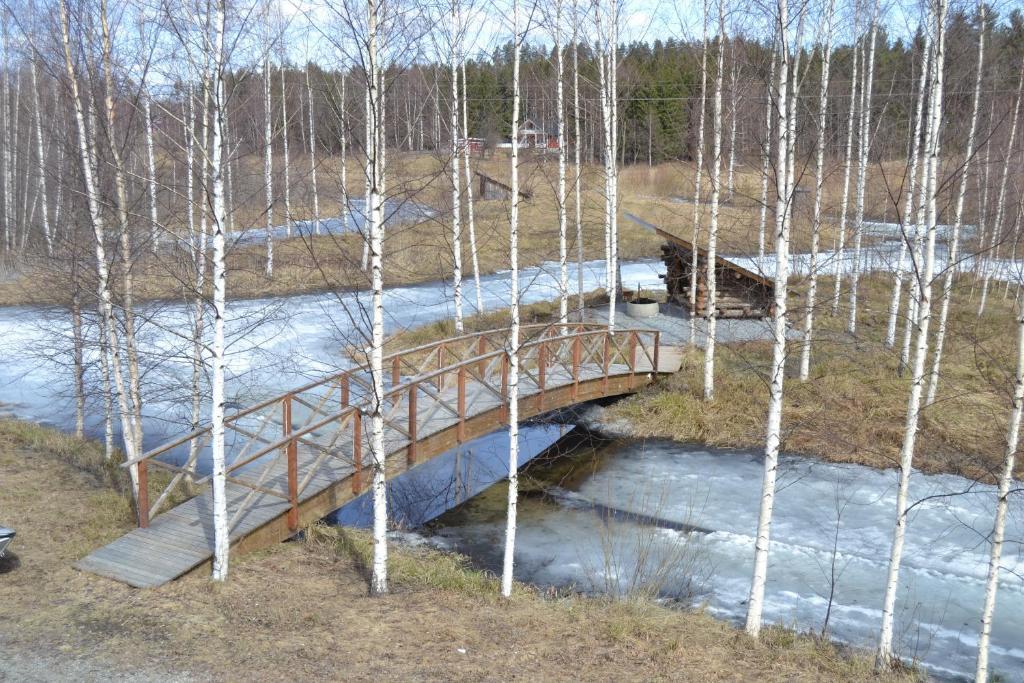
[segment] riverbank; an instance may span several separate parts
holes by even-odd
[[[495,578],[470,569],[458,556],[394,545],[391,560],[393,593],[383,598],[367,598],[364,570],[368,542],[365,536],[317,528],[302,542],[287,543],[233,562],[230,581],[215,587],[204,577],[189,577],[155,590],[140,591],[71,569],[71,563],[90,548],[122,532],[131,525],[131,512],[119,471],[104,464],[99,446],[23,422],[0,421],[0,466],[4,473],[0,501],[5,523],[20,532],[10,550],[16,555],[0,578],[0,595],[7,616],[0,627],[0,675],[22,680],[123,678],[143,680],[234,679],[380,679],[506,680],[524,674],[541,680],[576,679],[859,680],[873,676],[869,657],[782,629],[769,628],[759,643],[706,614],[676,610],[643,601],[616,602],[547,593],[518,585],[511,602],[499,599]],[[910,680],[918,674],[903,672],[876,680]]]
[[[800,340],[789,342],[786,370],[781,450],[831,461],[860,464],[878,468],[892,468],[898,464],[910,385],[909,372],[899,373],[899,351],[884,346],[892,276],[874,275],[862,279],[857,335],[847,334],[848,309],[844,298],[837,316],[829,315],[829,300],[818,306],[809,382],[799,382]],[[940,380],[935,403],[922,411],[914,467],[930,473],[947,473],[990,482],[1002,462],[1016,347],[1012,299],[1003,299],[1003,283],[994,283],[985,316],[978,318],[971,277],[959,277],[951,306]],[[763,448],[768,400],[768,376],[771,365],[771,346],[767,341],[717,347],[715,377],[715,399],[703,400],[703,351],[688,350],[679,373],[605,411],[604,423],[616,433],[639,438],[658,437],[719,447]],[[802,329],[801,290],[790,302],[793,328]],[[832,278],[822,279],[818,292],[832,293]],[[937,327],[938,301],[933,310],[932,331]],[[901,316],[898,340],[903,338],[903,321]],[[1024,476],[1024,463],[1017,472]]]

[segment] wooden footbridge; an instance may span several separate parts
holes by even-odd
[[[234,413],[226,418],[226,488],[231,549],[236,556],[280,542],[359,495],[370,478],[368,420],[373,392],[368,367],[362,365],[319,380]],[[389,375],[382,398],[387,476],[393,477],[464,442],[487,434],[507,423],[507,392],[509,377],[508,330],[501,329],[442,340],[385,356],[385,370]],[[137,465],[140,484],[138,528],[77,562],[77,568],[140,587],[155,587],[193,571],[208,569],[214,545],[210,476],[196,475],[197,464],[209,464],[211,427],[207,425],[146,453],[131,464]],[[519,411],[522,419],[585,401],[634,392],[653,381],[656,374],[676,372],[680,363],[679,349],[661,346],[658,331],[641,329],[610,330],[602,325],[525,325],[519,351]]]

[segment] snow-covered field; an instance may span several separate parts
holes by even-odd
[[[745,616],[763,467],[758,454],[739,451],[714,451],[668,442],[626,443],[571,491],[556,490],[552,501],[541,503],[534,497],[522,503],[516,551],[517,578],[538,584],[603,589],[608,579],[626,581],[636,568],[645,533],[656,549],[645,568],[654,574],[660,556],[682,565],[694,564],[703,583],[696,600],[718,616],[739,621]],[[821,631],[834,584],[829,631],[838,640],[871,649],[877,639],[895,506],[896,472],[787,456],[781,458],[779,488],[773,521],[765,619],[802,630]],[[896,612],[901,655],[920,660],[936,675],[960,677],[973,671],[989,548],[983,536],[991,529],[994,489],[956,476],[916,474],[911,481],[910,500],[921,501],[911,512]],[[1024,499],[1017,495],[1010,507],[1003,571],[993,631],[992,666],[1004,680],[1024,682]],[[489,566],[501,567],[500,522],[479,521],[441,528],[431,540],[438,545],[463,550]],[[613,527],[614,540],[609,540],[593,504],[661,519],[660,529],[625,521]],[[681,590],[682,575],[671,575],[665,593]],[[690,536],[675,528],[685,524],[711,531]],[[617,567],[618,577],[609,577],[606,566]]]

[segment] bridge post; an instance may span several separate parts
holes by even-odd
[[[580,376],[581,354],[581,339],[578,333],[573,339],[572,354],[572,376],[573,384],[571,392],[572,400],[576,401]]]
[[[393,359],[392,364],[392,386],[398,386],[400,383],[400,356],[396,355]]]
[[[437,349],[437,369],[440,370],[444,367],[443,355],[445,346],[442,342]],[[444,374],[440,373],[437,377],[437,390],[441,392],[444,388]]]
[[[288,485],[288,496],[290,507],[287,516],[288,529],[293,532],[298,530],[298,501],[297,444],[295,439],[290,439],[286,446]],[[290,394],[284,397],[282,404],[283,435],[287,437],[292,433],[292,397]]]
[[[628,364],[630,372],[628,383],[628,387],[631,391],[633,387],[636,370],[637,335],[636,331],[631,331],[629,339],[629,353]]]
[[[342,408],[348,407],[350,400],[350,381],[348,371],[341,377],[340,384],[340,404]]]
[[[410,441],[407,450],[407,464],[410,468],[415,464],[417,444],[418,421],[417,402],[418,384],[415,383],[410,386],[408,400],[408,428]]]
[[[544,404],[546,379],[546,358],[547,344],[543,340],[538,347],[538,385],[539,390],[538,401],[538,409],[542,412]]]
[[[457,372],[457,405],[459,420],[457,430],[457,440],[460,444],[464,441],[465,437],[466,401],[466,369],[464,365],[460,365]]]
[[[354,473],[352,486],[353,494],[358,495],[362,489],[362,453],[361,422],[362,414],[360,410],[356,409],[353,415],[353,464],[355,469]]]
[[[653,364],[653,374],[657,375],[659,371],[660,342],[660,332],[655,330],[654,337]]]
[[[509,357],[507,353],[502,354],[501,373],[502,421],[508,420],[509,416],[508,391],[509,375]]]
[[[137,506],[138,526],[146,529],[149,525],[149,507],[148,484],[148,461],[142,460],[137,464],[138,494]]]
[[[477,352],[477,356],[483,356],[486,352],[486,336],[482,334],[478,337]],[[482,381],[486,372],[486,362],[482,360],[478,363],[478,374]]]
[[[603,393],[607,396],[609,381],[610,351],[611,341],[611,332],[606,330],[604,334],[602,367],[603,375],[602,385],[603,387]]]

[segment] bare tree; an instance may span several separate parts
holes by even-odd
[[[971,117],[960,181],[954,212],[953,229],[949,247],[938,326],[935,339],[935,347],[925,402],[926,407],[934,402],[938,385],[954,278],[956,273],[960,236],[969,172],[975,151],[982,83],[984,72],[984,58],[986,19],[986,9],[984,1],[979,1],[977,10],[978,14],[979,31],[977,65]]]
[[[510,325],[507,351],[508,357],[508,371],[507,394],[509,429],[508,492],[501,592],[504,597],[510,597],[513,583],[515,541],[517,526],[519,438],[519,390],[518,386],[520,319],[518,256],[519,199],[518,140],[520,96],[520,57],[523,38],[520,26],[520,0],[513,0],[513,61],[511,146],[511,203],[509,225],[509,253],[511,278],[510,289]]]
[[[877,41],[879,4],[876,0],[872,16],[868,49],[864,70],[864,81],[860,96],[860,128],[858,136],[859,152],[855,207],[854,240],[854,254],[850,290],[850,309],[847,329],[850,334],[856,333],[857,313],[857,301],[861,268],[867,170],[871,145],[871,115],[873,95],[873,82],[875,70],[875,50]]]
[[[756,638],[760,633],[766,584],[771,520],[773,512],[781,434],[781,422],[785,369],[790,225],[788,220],[790,192],[787,181],[788,157],[791,149],[788,98],[788,90],[791,62],[789,39],[789,17],[787,0],[778,0],[776,21],[778,61],[777,79],[774,96],[778,110],[775,137],[776,164],[775,183],[776,192],[775,215],[775,252],[776,266],[772,314],[773,352],[769,389],[769,405],[761,498],[755,544],[754,566],[745,625],[746,632]]]
[[[809,264],[809,280],[802,339],[800,368],[800,380],[805,383],[809,376],[814,317],[816,303],[818,279],[818,254],[820,242],[822,199],[825,176],[825,158],[826,130],[828,110],[828,92],[830,81],[830,76],[835,0],[829,0],[823,29],[824,39],[818,107],[817,132],[815,152],[815,194],[812,223],[811,248]]]
[[[943,98],[945,46],[945,25],[948,0],[930,0],[928,7],[928,30],[934,32],[934,52],[931,68],[931,81],[925,142],[925,163],[926,175],[923,189],[927,198],[927,237],[919,289],[916,338],[912,371],[912,383],[908,403],[905,431],[900,459],[896,517],[883,606],[882,620],[876,664],[880,667],[890,667],[895,657],[893,642],[895,604],[906,525],[907,496],[921,408],[921,399],[925,377],[925,365],[928,349],[928,330],[931,313],[931,300],[937,215],[938,174]]]
[[[707,61],[708,43],[707,28],[709,0],[703,0],[702,5],[701,93],[699,98],[698,133],[694,188],[694,199],[692,238],[691,242],[694,246],[691,267],[689,298],[689,307],[693,318],[690,328],[690,344],[695,346],[697,339],[697,329],[695,315],[697,298],[698,258],[699,251],[696,247],[699,239],[702,210],[701,183],[702,179],[707,89]]]
[[[721,191],[722,119],[722,94],[725,63],[725,0],[718,0],[718,38],[712,127],[713,135],[710,218],[708,236],[706,271],[707,302],[706,307],[706,337],[704,367],[704,400],[714,399],[714,359],[715,349],[717,292],[716,273],[716,256],[718,232],[719,206]]]

